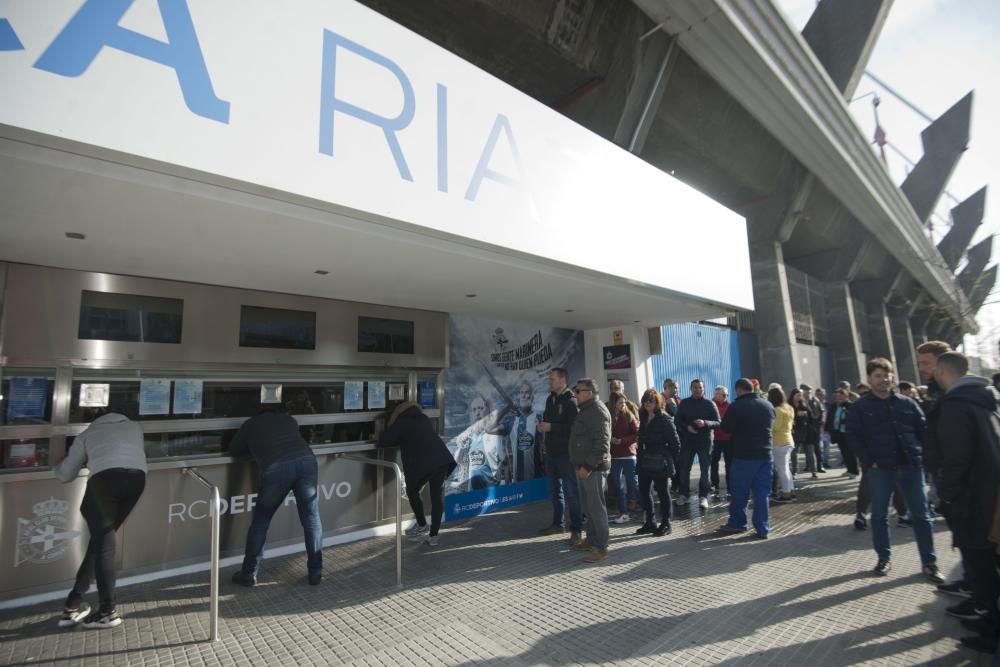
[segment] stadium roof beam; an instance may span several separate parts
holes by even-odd
[[[845,205],[859,222],[906,268],[939,305],[960,321],[965,332],[979,331],[966,299],[956,288],[954,277],[923,230],[923,224],[904,194],[894,183],[857,128],[842,94],[801,35],[795,32],[773,3],[730,0],[633,0],[652,20],[666,31],[677,36],[680,46],[730,93]]]

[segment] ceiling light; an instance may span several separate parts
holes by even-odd
[[[574,312],[574,309],[565,309],[565,311],[563,312],[570,313]]]
[[[325,270],[315,270],[314,273],[318,275],[324,276],[329,274],[329,271]]]
[[[640,320],[635,320],[632,322],[636,323],[640,323],[642,321]]]
[[[81,233],[75,232],[66,232],[65,234],[66,238],[78,240],[82,240],[86,239],[86,235]]]
[[[465,297],[468,298],[474,298],[478,295],[476,294],[466,294]]]

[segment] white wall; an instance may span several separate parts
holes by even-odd
[[[627,397],[636,402],[646,389],[653,387],[653,371],[651,362],[647,326],[623,325],[619,327],[585,330],[585,341],[586,369],[588,376],[598,381],[602,398],[607,400],[609,375],[617,376],[625,381]],[[603,347],[614,345],[614,330],[621,330],[623,335],[623,344],[631,345],[632,361],[632,368],[625,370],[604,370]]]

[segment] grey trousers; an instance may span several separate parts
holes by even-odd
[[[578,480],[578,485],[582,510],[587,515],[586,530],[586,536],[592,547],[602,550],[608,549],[609,534],[608,517],[606,505],[607,472],[594,471],[586,480]]]

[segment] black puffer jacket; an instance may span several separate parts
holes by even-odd
[[[681,447],[674,420],[668,413],[659,413],[651,419],[646,420],[640,419],[637,454],[640,462],[644,453],[654,453],[668,455],[674,464],[676,470]]]
[[[967,375],[950,388],[938,402],[936,426],[939,441],[947,444],[947,449],[941,458],[938,479],[938,491],[953,534],[953,543],[955,547],[975,549],[997,547],[990,540],[990,536],[1000,483],[1000,411],[997,392],[985,379]]]
[[[379,438],[378,447],[399,447],[404,473],[409,480],[415,481],[423,479],[440,469],[448,465],[448,475],[455,469],[456,463],[447,447],[435,431],[433,424],[416,403],[404,403],[397,407],[392,416],[388,428]]]

